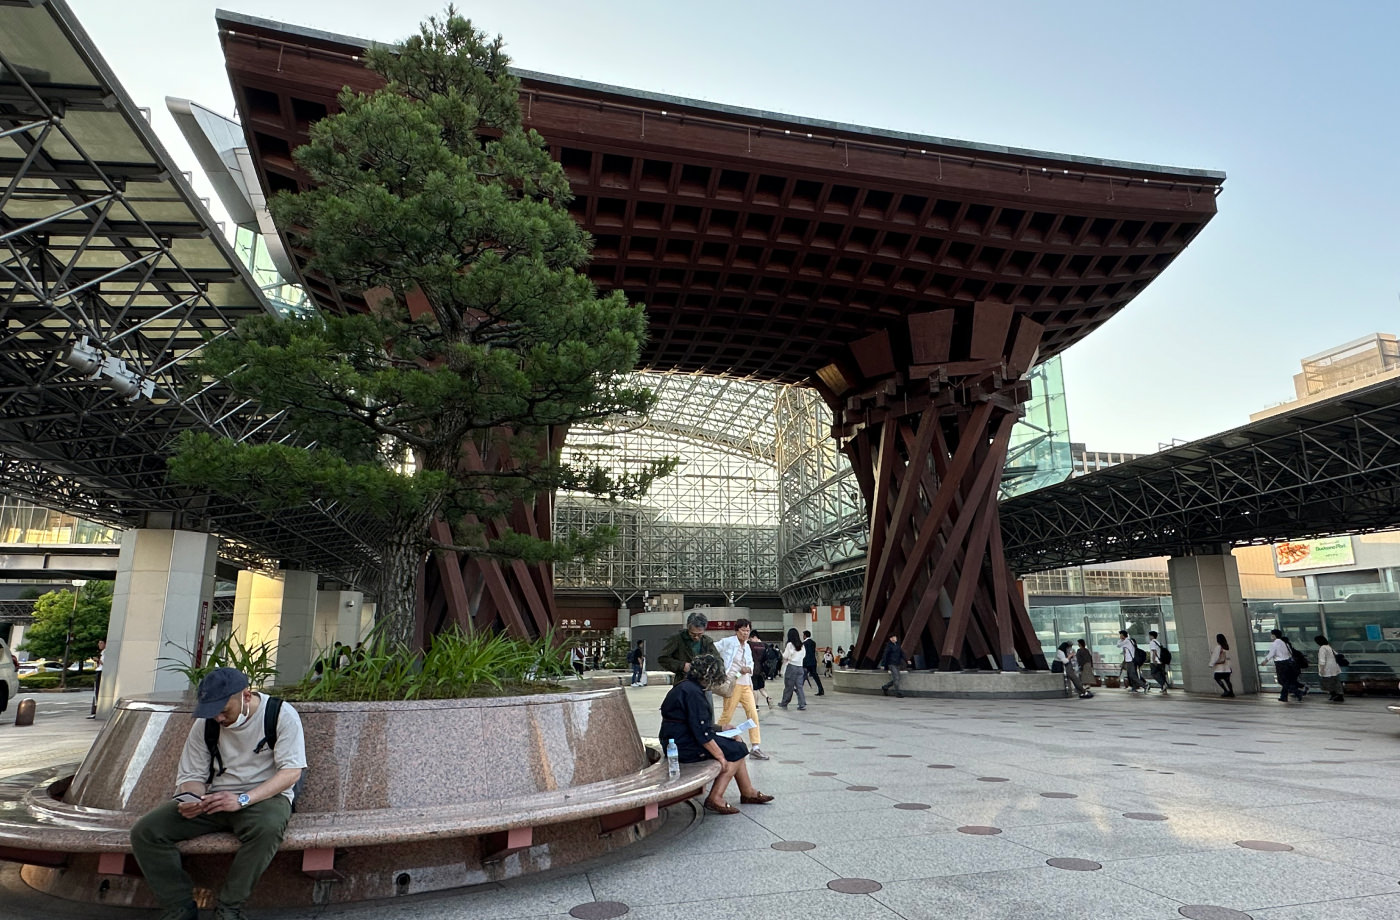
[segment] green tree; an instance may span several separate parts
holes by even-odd
[[[62,660],[71,615],[73,625],[68,660],[80,662],[96,656],[98,640],[106,638],[111,609],[113,584],[109,581],[89,581],[78,590],[75,610],[73,590],[47,592],[35,600],[32,625],[26,630],[21,648],[37,658]]]
[[[261,318],[240,323],[236,336],[212,342],[201,358],[202,368],[270,411],[282,411],[311,447],[241,444],[204,435],[187,436],[170,466],[176,480],[260,500],[270,509],[329,499],[372,522],[365,536],[380,553],[379,612],[390,639],[409,641],[415,620],[415,575],[429,551],[440,549],[537,562],[591,554],[611,540],[610,533],[572,534],[554,544],[514,532],[488,542],[480,522],[506,514],[514,503],[560,487],[618,499],[636,497],[674,465],[668,461],[617,477],[586,457],[565,463],[549,437],[572,424],[650,409],[652,393],[627,384],[646,334],[645,312],[616,291],[602,296],[578,269],[586,263],[592,241],[566,211],[571,195],[565,176],[537,133],[522,128],[517,79],[509,74],[501,39],[490,40],[450,8],[396,48],[367,51],[368,67],[387,81],[381,91],[340,95],[341,112],[317,122],[294,158],[314,183],[310,190],[274,198],[273,215],[311,253],[310,269],[363,296],[370,312],[346,316],[322,312],[292,320]],[[432,540],[429,527],[438,519],[450,524],[451,539]]]

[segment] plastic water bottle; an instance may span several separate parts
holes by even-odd
[[[678,777],[680,770],[677,747],[674,739],[669,739],[666,748],[666,754],[668,766],[668,774],[670,778],[674,778]]]

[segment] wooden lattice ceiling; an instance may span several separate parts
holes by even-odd
[[[850,342],[884,328],[898,334],[908,313],[988,302],[1007,303],[1045,327],[1041,358],[1061,351],[1121,310],[1176,257],[1212,217],[1223,175],[985,147],[741,110],[522,73],[522,102],[527,124],[545,137],[574,185],[574,215],[597,239],[590,274],[601,289],[619,288],[649,307],[652,328],[643,368],[717,373],[783,382],[806,382]],[[236,98],[264,188],[274,191],[306,182],[290,157],[313,121],[333,110],[342,85],[367,92],[379,84],[357,56],[364,42],[221,13],[221,35]],[[327,307],[355,310],[357,300],[316,277],[305,277],[310,294]]]

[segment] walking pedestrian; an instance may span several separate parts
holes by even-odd
[[[1334,650],[1325,635],[1316,635],[1315,641],[1319,647],[1317,668],[1322,691],[1329,693],[1329,702],[1339,703],[1344,702],[1343,688],[1340,677],[1341,667]]]
[[[86,718],[91,719],[96,719],[97,702],[103,670],[106,641],[105,638],[97,640],[97,653],[95,657],[95,675],[90,713]]]
[[[897,636],[891,635],[884,651],[882,659],[882,665],[890,675],[890,680],[881,687],[883,695],[889,696],[889,692],[892,688],[896,696],[900,698],[904,697],[901,687],[901,672],[907,660],[907,656],[904,649],[900,645]]]
[[[1141,692],[1146,693],[1146,686],[1140,674],[1138,661],[1139,649],[1134,640],[1130,638],[1126,630],[1120,630],[1118,646],[1123,651],[1123,667],[1126,672],[1129,692]]]
[[[756,631],[751,631],[749,641],[750,650],[754,664],[754,670],[752,676],[752,685],[756,700],[760,696],[765,699],[767,707],[770,711],[774,707],[771,698],[766,692],[765,688],[767,679],[764,666],[767,648]]]
[[[1157,631],[1149,631],[1148,635],[1150,639],[1149,647],[1150,671],[1152,679],[1158,682],[1160,691],[1163,695],[1168,692],[1168,679],[1166,663],[1163,652],[1164,646],[1159,640]]]
[[[830,647],[826,647],[823,651],[822,660],[824,675],[830,679],[833,675],[834,656]]]
[[[1228,642],[1224,634],[1217,634],[1215,646],[1210,663],[1213,673],[1213,678],[1221,688],[1223,698],[1231,698],[1235,696],[1232,684],[1232,669]]]
[[[789,628],[782,652],[782,661],[784,681],[784,689],[779,708],[787,709],[795,690],[799,711],[806,709],[805,691],[803,685],[806,674],[803,664],[805,652],[801,637],[795,628]]]
[[[631,686],[636,687],[643,686],[643,680],[645,660],[643,640],[638,640],[634,649],[629,652],[628,660],[632,668],[632,677]]]
[[[1290,692],[1299,703],[1308,690],[1299,683],[1299,668],[1294,662],[1292,645],[1285,639],[1282,630],[1272,629],[1271,633],[1273,640],[1262,664],[1273,662],[1280,689],[1279,701],[1286,703]]]
[[[750,756],[758,760],[768,760],[769,756],[760,749],[761,737],[755,700],[752,690],[752,678],[755,668],[749,641],[752,624],[747,618],[741,618],[735,621],[735,634],[716,642],[716,649],[725,667],[726,679],[732,676],[734,680],[733,691],[725,699],[720,720],[721,725],[729,725],[737,706],[742,706],[746,716],[755,724],[749,731]]]
[[[688,615],[685,627],[668,638],[658,657],[658,663],[673,674],[676,681],[685,679],[693,659],[702,654],[716,654],[714,641],[704,633],[708,626],[708,619],[704,614],[696,612]]]
[[[818,690],[817,696],[824,695],[824,689],[818,672],[817,665],[818,660],[815,641],[812,639],[810,631],[802,631],[804,653],[803,666],[807,676],[815,682]]]

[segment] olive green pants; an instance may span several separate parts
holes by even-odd
[[[218,894],[219,902],[233,906],[242,905],[278,850],[291,814],[291,804],[285,796],[279,795],[233,812],[222,812],[187,818],[180,815],[173,800],[162,804],[138,820],[131,830],[132,850],[146,881],[164,908],[184,905],[193,899],[193,882],[184,869],[177,845],[181,841],[226,830],[239,838],[240,845],[234,856],[227,876]]]

